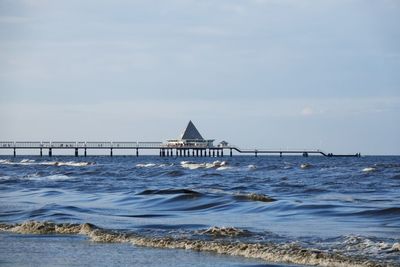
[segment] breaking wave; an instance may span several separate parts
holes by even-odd
[[[241,256],[249,258],[260,259],[270,262],[280,262],[296,264],[327,266],[339,266],[356,267],[367,266],[371,267],[386,266],[399,266],[395,263],[385,263],[369,260],[365,258],[348,256],[335,251],[331,252],[318,249],[308,248],[302,246],[294,242],[280,244],[274,243],[248,243],[235,240],[231,241],[225,239],[219,240],[212,239],[208,240],[183,237],[149,237],[130,232],[114,231],[101,228],[89,223],[79,224],[72,224],[68,223],[58,224],[51,222],[28,221],[21,224],[8,225],[6,224],[0,224],[0,230],[23,234],[78,234],[87,236],[92,242],[119,243],[130,243],[134,245],[141,246],[159,248],[182,249],[211,252],[234,256]],[[200,232],[200,234],[221,237],[234,237],[239,235],[252,234],[245,230],[234,228],[212,227],[208,229]],[[390,249],[393,253],[397,253],[399,245],[395,242]]]
[[[366,172],[372,172],[376,171],[376,168],[372,167],[369,167],[365,168],[361,171]]]
[[[15,165],[38,165],[57,166],[63,166],[78,167],[82,167],[86,166],[95,165],[95,162],[80,162],[70,161],[66,162],[60,161],[48,161],[38,162],[34,160],[30,159],[23,159],[20,161],[13,161],[6,159],[4,160],[0,160],[0,164]]]
[[[215,227],[211,227],[205,230],[198,231],[199,234],[204,235],[210,235],[216,237],[227,237],[250,236],[251,234],[251,232],[250,231],[237,228],[233,227],[219,227],[213,226]]]
[[[223,170],[233,168],[231,167],[230,167],[227,161],[215,161],[211,163],[198,163],[187,161],[182,161],[181,163],[181,167],[184,168],[192,170],[199,169],[211,169],[211,168],[219,170]]]

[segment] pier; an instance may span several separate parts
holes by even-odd
[[[36,155],[43,156],[54,156],[56,151],[65,150],[69,150],[73,151],[75,156],[86,156],[90,155],[90,151],[99,150],[108,150],[110,156],[114,156],[116,150],[124,151],[131,150],[134,156],[146,155],[145,151],[157,151],[160,157],[222,157],[227,156],[231,157],[235,155],[252,155],[256,157],[260,155],[277,155],[281,157],[285,155],[300,155],[306,157],[310,155],[318,155],[328,157],[358,157],[362,155],[358,154],[347,154],[339,155],[330,153],[326,153],[318,149],[312,150],[307,149],[303,150],[290,150],[246,149],[242,149],[236,146],[226,145],[228,146],[203,146],[197,145],[175,146],[161,142],[103,142],[84,141],[70,142],[56,141],[52,142],[48,141],[38,141],[34,142],[30,141],[0,141],[0,149],[10,151],[13,156],[18,156],[17,150],[36,150]]]
[[[76,157],[81,155],[88,156],[89,151],[98,150],[108,150],[111,158],[116,150],[133,151],[136,156],[142,155],[142,151],[158,151],[160,157],[223,157],[228,155],[232,158],[234,150],[236,154],[245,154],[257,156],[262,155],[272,155],[276,154],[281,157],[284,155],[301,155],[304,157],[311,155],[321,155],[327,157],[361,157],[360,153],[343,155],[337,155],[330,153],[325,153],[318,149],[291,149],[282,150],[280,149],[275,150],[263,149],[242,149],[236,146],[230,145],[225,141],[220,142],[216,147],[213,143],[215,139],[204,139],[192,122],[190,121],[179,138],[167,140],[167,142],[107,142],[101,141],[99,142],[89,141],[6,141],[0,142],[0,149],[5,150],[11,150],[15,157],[17,154],[17,150],[38,150],[38,155],[43,156],[45,152],[49,157],[53,156],[53,152],[57,150],[73,150]]]

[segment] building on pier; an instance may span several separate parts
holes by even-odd
[[[213,143],[216,139],[204,139],[195,126],[192,122],[190,120],[187,126],[181,135],[180,138],[176,139],[167,140],[167,146],[176,148],[177,147],[190,147],[209,148],[214,147]]]

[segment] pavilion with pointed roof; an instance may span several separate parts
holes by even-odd
[[[172,147],[205,147],[203,148],[213,147],[213,145],[214,139],[204,139],[195,126],[192,121],[189,121],[189,122],[179,139],[177,139],[167,140],[167,146]]]

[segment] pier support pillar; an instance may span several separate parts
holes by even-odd
[[[196,157],[200,156],[199,155],[199,151],[200,150],[196,149]]]
[[[167,150],[167,157],[171,156],[170,155],[170,152],[168,148]]]
[[[233,156],[232,149],[230,149],[230,157],[232,157]]]
[[[280,152],[280,157],[282,157],[282,152]]]
[[[14,148],[13,151],[13,156],[16,157],[16,148]]]
[[[192,150],[192,157],[196,156],[195,155],[195,152],[193,148]]]
[[[85,148],[84,151],[84,157],[87,157],[87,148]]]
[[[217,157],[219,157],[220,156],[219,149],[217,149]]]
[[[40,148],[40,157],[44,156],[43,155],[43,150],[44,149]]]
[[[208,156],[211,157],[211,149],[209,149],[208,152]]]
[[[136,148],[136,157],[140,156],[139,155],[139,150],[140,149]]]
[[[304,152],[303,155],[303,157],[308,157],[308,153],[306,152]]]
[[[78,157],[79,153],[78,155],[78,148],[75,148],[75,157]]]
[[[225,150],[221,149],[221,157],[224,157],[224,151]]]
[[[52,148],[49,148],[49,157],[52,157]]]
[[[182,157],[182,149],[179,149],[179,156]]]
[[[110,152],[110,156],[113,157],[113,149],[111,147]]]
[[[258,157],[258,153],[259,152],[255,151],[255,157]]]
[[[162,149],[160,149],[159,154],[160,157],[162,157]]]
[[[213,148],[212,153],[212,157],[215,157],[215,150]]]

